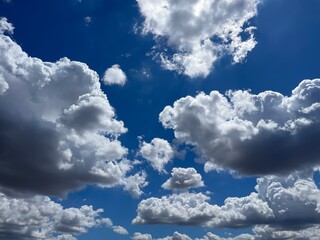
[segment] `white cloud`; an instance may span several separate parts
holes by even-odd
[[[243,234],[233,237],[229,237],[227,238],[221,237],[210,232],[209,232],[202,238],[197,238],[194,240],[255,240],[254,236],[253,236],[249,234]]]
[[[123,179],[123,183],[124,189],[125,190],[129,192],[133,198],[137,198],[143,194],[142,190],[140,190],[148,185],[148,183],[146,180],[147,175],[145,171],[142,171],[136,174]]]
[[[86,16],[85,18],[84,16],[84,21],[86,26],[88,26],[92,21],[92,17],[88,16]]]
[[[169,196],[165,196],[161,198],[156,198],[152,197],[141,201],[138,206],[136,218],[132,222],[135,224],[168,224],[191,225],[201,225],[206,224],[209,220],[214,218],[218,213],[220,207],[211,205],[207,202],[211,198],[201,193],[182,193],[178,194],[174,194]]]
[[[162,186],[163,188],[173,190],[180,190],[184,191],[193,188],[205,186],[202,180],[202,176],[193,168],[173,168],[171,173],[172,177],[165,182]]]
[[[168,236],[163,238],[159,238],[156,240],[192,240],[188,235],[179,233],[180,232],[175,231],[173,234],[173,236]]]
[[[144,34],[151,33],[157,42],[162,39],[174,52],[172,56],[162,49],[161,43],[157,47],[158,49],[156,54],[161,58],[163,68],[177,71],[191,77],[207,76],[210,72],[214,63],[223,55],[228,54],[232,56],[235,63],[243,61],[249,52],[255,47],[256,43],[253,33],[254,28],[249,25],[249,20],[257,15],[257,6],[260,0],[232,0],[228,1],[220,0],[200,0],[196,1],[190,0],[160,0],[155,1],[141,0],[137,0],[138,5],[141,13],[144,18],[143,31]]]
[[[136,218],[132,222],[136,224],[161,224],[192,225],[227,228],[240,228],[258,225],[262,226],[269,225],[282,232],[306,229],[320,223],[320,191],[310,177],[296,173],[287,177],[268,176],[257,179],[256,191],[245,197],[230,197],[225,200],[223,206],[213,205],[209,203],[210,198],[202,193],[186,193],[174,194],[160,198],[149,198],[141,201],[138,206]]]
[[[201,93],[194,97],[189,96],[179,99],[171,106],[165,107],[159,117],[164,127],[173,129],[176,139],[180,142],[195,146],[196,151],[204,162],[209,162],[206,166],[207,171],[216,168],[218,171],[222,169],[232,170],[244,175],[276,174],[287,174],[297,169],[312,168],[320,164],[320,149],[316,142],[320,137],[319,105],[320,99],[320,79],[313,80],[304,80],[292,91],[292,95],[288,97],[276,92],[269,91],[253,94],[248,91],[228,91],[224,96],[215,90],[209,94]]]
[[[12,33],[13,27],[5,18],[1,18],[0,23],[0,139],[1,146],[0,153],[0,187],[2,191],[14,193],[36,193],[63,196],[70,190],[76,190],[82,188],[88,184],[97,184],[104,187],[111,187],[117,185],[127,185],[125,178],[133,167],[131,161],[124,159],[128,151],[117,138],[127,131],[123,122],[117,119],[115,111],[108,101],[106,95],[101,91],[98,74],[89,68],[86,64],[63,58],[54,63],[41,61],[41,59],[30,57],[9,37],[3,34],[6,30]],[[142,183],[135,188],[135,195],[140,194],[138,188]]]
[[[147,143],[143,141],[140,145],[140,147],[139,152],[142,157],[149,161],[152,167],[159,172],[165,172],[164,166],[174,157],[174,151],[169,142],[163,139],[158,138],[154,138],[150,143]]]
[[[1,17],[0,20],[0,34],[2,34],[6,32],[10,33],[8,34],[13,34],[14,26],[10,23],[8,22],[7,18],[3,17]]]
[[[127,230],[124,227],[120,226],[115,226],[110,218],[105,218],[101,220],[100,221],[101,225],[102,223],[106,225],[107,227],[112,229],[115,233],[117,233],[121,235],[127,235],[129,234]]]
[[[116,64],[106,70],[104,75],[103,78],[103,82],[107,85],[117,85],[124,86],[127,80],[127,78],[124,72],[123,72],[118,64]]]
[[[10,197],[0,192],[0,239],[62,239],[69,240],[77,239],[72,236],[85,233],[91,228],[100,226],[104,219],[100,217],[103,210],[101,209],[94,210],[92,206],[85,205],[78,208],[68,208],[64,209],[61,205],[52,201],[49,197],[37,196],[26,198],[20,198]],[[54,236],[58,234],[55,238]]]
[[[132,239],[135,240],[152,240],[152,236],[149,234],[145,234],[137,232],[132,236]]]

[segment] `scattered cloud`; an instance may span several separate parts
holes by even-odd
[[[278,92],[269,91],[253,94],[249,91],[229,91],[224,95],[214,90],[209,94],[201,93],[194,97],[189,96],[179,99],[172,106],[167,106],[160,114],[160,120],[165,128],[173,128],[176,139],[182,143],[192,145],[200,156],[201,161],[209,163],[205,166],[207,171],[215,169],[218,171],[222,169],[235,171],[245,175],[288,174],[295,170],[308,169],[318,166],[320,162],[320,149],[316,139],[320,138],[319,104],[320,100],[320,79],[304,80],[292,91],[291,96],[284,96]]]
[[[0,152],[0,187],[3,192],[14,194],[38,194],[64,196],[68,191],[82,188],[89,184],[97,184],[103,187],[110,187],[124,184],[128,173],[133,167],[132,163],[124,158],[128,151],[117,138],[127,131],[122,121],[117,120],[115,111],[108,101],[107,96],[101,91],[98,74],[89,68],[86,64],[63,58],[54,63],[41,61],[41,59],[30,57],[9,37],[4,35],[4,31],[13,32],[13,27],[5,18],[1,18],[0,23],[0,140],[1,147]]]
[[[124,72],[123,72],[118,64],[116,64],[106,70],[104,76],[103,75],[103,80],[104,84],[109,85],[117,85],[124,86],[127,80],[127,78]]]
[[[162,65],[165,69],[172,70],[182,73],[190,77],[206,77],[210,72],[214,63],[225,54],[231,55],[235,63],[243,61],[249,52],[255,47],[256,43],[253,32],[254,27],[250,26],[250,19],[257,15],[257,6],[260,0],[236,0],[226,1],[222,0],[178,1],[171,0],[159,1],[137,0],[141,15],[145,18],[142,29],[143,34],[152,33],[157,43],[156,49],[156,55],[161,59]],[[174,53],[170,54],[159,44],[164,41]]]
[[[101,226],[105,219],[100,217],[103,210],[101,209],[94,210],[92,206],[85,205],[78,208],[64,208],[59,204],[52,201],[49,197],[39,196],[35,196],[27,198],[16,198],[0,193],[0,238],[3,239],[70,239],[77,239],[72,236],[88,232],[89,227],[90,228]]]
[[[140,144],[139,154],[144,158],[149,161],[152,167],[159,172],[165,172],[164,166],[174,157],[174,151],[169,142],[163,139],[158,138],[154,138],[150,143],[147,143],[143,141]]]
[[[186,193],[174,194],[160,198],[149,198],[141,201],[138,206],[136,218],[132,222],[136,224],[162,224],[191,225],[215,227],[226,228],[244,228],[258,225],[257,230],[262,226],[270,226],[282,232],[311,228],[320,223],[320,192],[311,177],[301,175],[301,173],[296,173],[287,177],[271,176],[267,176],[257,179],[256,191],[245,197],[231,197],[227,198],[222,206],[214,205],[209,203],[210,198],[202,193]]]
[[[84,16],[84,21],[86,26],[88,26],[92,21],[92,17],[88,16],[86,16],[85,18]]]
[[[137,232],[132,236],[132,239],[135,240],[152,240],[152,236],[149,234],[145,234]]]
[[[193,240],[190,237],[185,234],[182,234],[176,231],[173,234],[173,236],[168,236],[163,238],[159,238],[156,240]]]
[[[135,224],[164,224],[187,225],[203,225],[213,218],[218,214],[219,208],[218,206],[211,205],[207,202],[211,198],[201,193],[182,193],[178,194],[174,194],[160,198],[153,197],[141,201],[138,206],[136,218],[132,222]]]
[[[114,232],[119,234],[122,235],[127,235],[129,234],[127,230],[124,227],[120,226],[115,226],[110,218],[105,218],[100,221],[100,222],[104,224],[109,228],[111,228]]]
[[[204,184],[202,180],[202,176],[198,173],[197,173],[196,169],[192,168],[173,168],[171,173],[172,177],[165,182],[162,186],[164,189],[168,189],[176,191],[176,190],[181,191],[185,191],[191,188],[195,188],[204,186]]]

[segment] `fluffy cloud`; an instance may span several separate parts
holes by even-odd
[[[159,238],[156,240],[192,240],[188,235],[179,233],[180,232],[175,231],[173,234],[173,236],[168,236],[164,238]]]
[[[220,0],[200,0],[196,1],[192,0],[159,0],[155,1],[141,0],[137,0],[138,5],[141,13],[144,18],[143,31],[144,34],[149,33],[153,34],[157,42],[161,42],[164,40],[174,53],[169,55],[165,50],[161,50],[161,44],[158,45],[159,50],[157,54],[160,58],[164,68],[177,71],[190,77],[207,76],[210,72],[215,61],[225,54],[231,55],[235,63],[243,61],[248,53],[255,47],[256,43],[253,33],[254,27],[249,26],[249,20],[257,15],[257,6],[260,0],[232,0],[228,1]]]
[[[142,157],[149,161],[152,167],[159,172],[165,172],[164,166],[174,157],[174,151],[169,142],[163,139],[158,138],[154,138],[150,143],[147,143],[143,141],[140,145],[140,147],[139,152]]]
[[[252,240],[256,239],[251,235],[247,234],[242,234],[238,236],[234,237],[230,237],[226,238],[221,237],[210,232],[208,232],[204,237],[200,239],[198,238],[194,239],[197,240]]]
[[[121,235],[128,235],[128,231],[123,227],[121,226],[115,226],[112,221],[112,220],[108,218],[103,218],[105,219],[100,220],[100,222],[105,224],[106,226],[110,228],[115,232]]]
[[[210,198],[202,193],[186,193],[174,194],[160,198],[151,198],[141,201],[137,210],[137,216],[132,223],[143,224],[167,224],[190,225],[230,228],[237,228],[248,227],[257,225],[264,226],[270,225],[282,232],[306,229],[320,223],[320,191],[310,177],[295,173],[288,177],[268,176],[257,179],[256,191],[245,197],[238,198],[232,197],[227,198],[222,206],[214,205],[209,203]]]
[[[64,58],[54,63],[44,62],[37,58],[30,57],[9,37],[3,34],[6,31],[12,32],[13,26],[3,17],[0,21],[0,152],[0,187],[4,192],[17,193],[36,193],[63,196],[70,190],[80,189],[88,184],[97,184],[104,187],[111,187],[117,185],[126,185],[129,190],[134,188],[127,185],[126,176],[132,168],[132,163],[124,158],[127,153],[127,149],[121,145],[117,137],[127,131],[122,121],[117,120],[116,115],[106,96],[101,90],[97,73],[89,69],[86,64]],[[135,186],[135,195],[140,194]]]
[[[127,78],[124,72],[123,72],[118,64],[116,64],[106,70],[104,75],[103,78],[103,82],[107,85],[117,85],[124,86],[127,80]]]
[[[207,162],[206,169],[209,170],[213,168],[233,170],[245,175],[286,174],[296,170],[318,166],[320,162],[320,148],[317,140],[320,136],[320,123],[319,119],[320,109],[320,79],[302,81],[292,92],[291,96],[284,96],[278,92],[269,91],[253,94],[248,91],[228,91],[225,96],[214,90],[209,94],[201,93],[194,97],[189,96],[179,99],[172,106],[167,106],[160,114],[160,120],[165,128],[170,128],[174,130],[175,137],[180,141],[194,146],[202,161]]]
[[[216,216],[220,207],[211,205],[207,202],[211,198],[201,193],[181,193],[179,194],[174,194],[169,196],[165,196],[161,198],[154,198],[154,197],[143,200],[139,203],[137,211],[137,215],[133,222],[135,224],[168,224],[191,225],[203,225]]]
[[[10,197],[0,192],[0,239],[63,239],[67,240],[76,239],[72,236],[75,235],[85,233],[90,228],[99,226],[106,220],[99,215],[104,211],[101,209],[94,210],[92,206],[85,205],[79,208],[69,208],[65,209],[59,204],[54,202],[47,197],[41,196],[36,196],[28,198],[18,198]]]
[[[137,232],[132,236],[132,239],[135,240],[152,240],[152,236],[149,234],[145,234]]]
[[[204,186],[201,175],[193,168],[173,168],[171,173],[172,177],[165,182],[162,186],[163,188],[173,190],[180,190],[184,191],[193,188]]]

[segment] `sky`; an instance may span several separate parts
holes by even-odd
[[[102,239],[163,240],[316,240],[320,234],[320,69],[316,59],[320,54],[320,1],[315,0],[109,0],[0,0],[0,239],[98,240]]]

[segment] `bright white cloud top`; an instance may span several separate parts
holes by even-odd
[[[160,114],[160,120],[165,128],[173,129],[176,138],[180,141],[195,146],[202,159],[210,164],[211,168],[233,170],[242,174],[254,175],[279,173],[287,174],[294,170],[316,167],[320,162],[320,148],[317,140],[320,136],[319,106],[320,98],[320,79],[302,81],[292,92],[292,96],[284,96],[278,92],[268,91],[257,94],[253,94],[248,91],[228,91],[225,96],[217,91],[213,91],[208,95],[201,93],[194,97],[189,96],[179,99],[172,106],[167,106]]]
[[[154,1],[144,0],[137,0],[140,11],[145,20],[143,26],[143,33],[152,33],[156,39],[164,39],[169,47],[173,49],[173,55],[169,54],[159,46],[159,55],[162,65],[165,69],[172,70],[182,73],[192,78],[197,77],[204,77],[208,76],[214,63],[225,54],[231,55],[235,63],[243,61],[249,52],[255,47],[256,43],[253,33],[254,27],[247,25],[250,19],[257,15],[257,6],[260,0],[202,0],[198,1],[188,0],[158,0]]]
[[[176,190],[184,191],[187,190],[191,188],[195,188],[204,186],[204,184],[202,180],[202,176],[193,168],[173,168],[171,173],[172,177],[165,182],[162,186],[165,189],[177,191]]]
[[[104,84],[109,85],[117,85],[124,86],[127,80],[126,74],[124,73],[118,64],[116,64],[106,70],[105,72],[102,81],[103,79]]]
[[[140,148],[139,152],[142,157],[149,161],[152,167],[159,172],[165,172],[165,166],[174,156],[174,151],[169,142],[163,139],[157,138],[155,138],[149,143],[143,141],[140,145]]]

